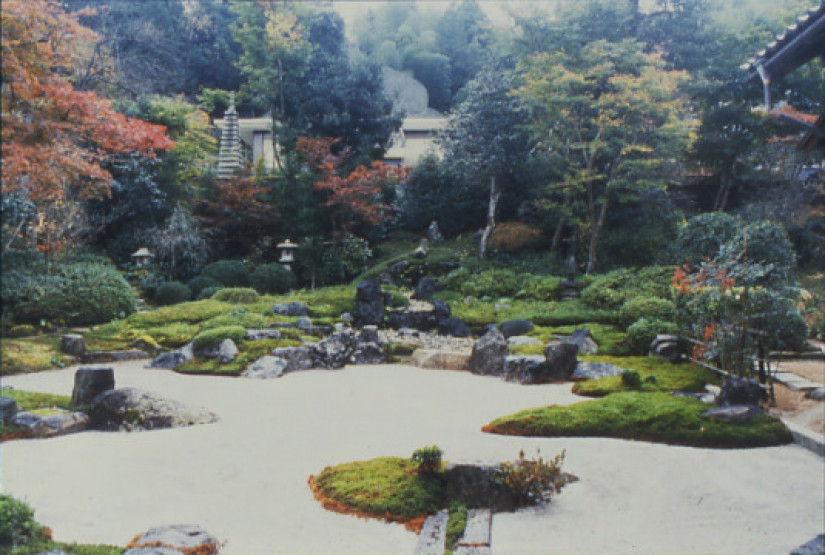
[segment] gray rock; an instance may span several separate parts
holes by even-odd
[[[172,370],[182,365],[187,362],[186,356],[179,350],[169,352],[160,354],[153,358],[151,362],[147,366],[151,368],[165,369]]]
[[[549,367],[544,356],[536,355],[511,355],[506,357],[505,362],[505,379],[508,381],[513,381],[524,384],[534,384],[545,383],[550,380],[549,375]]]
[[[343,312],[340,317],[341,321],[348,325],[350,325],[354,323],[354,317],[348,312]]]
[[[825,534],[819,534],[815,538],[791,551],[790,555],[825,555]]]
[[[625,369],[609,363],[589,362],[578,362],[574,371],[570,377],[574,379],[597,379],[610,376],[622,375]]]
[[[147,352],[139,349],[127,349],[129,350],[106,351],[87,351],[82,358],[83,362],[89,364],[100,364],[116,362],[122,362],[136,360],[148,359],[152,358]]]
[[[73,553],[67,552],[63,550],[57,549],[59,550],[54,550],[47,552],[43,552],[36,554],[39,555],[74,555]]]
[[[25,428],[27,436],[37,438],[46,438],[84,431],[89,427],[89,418],[85,413],[68,411],[63,409],[43,409],[45,410],[19,412],[11,419],[11,423],[20,427]]]
[[[415,259],[420,259],[418,260],[424,259],[428,256],[428,252],[426,248],[422,246],[418,246],[413,252],[410,256]]]
[[[532,322],[524,319],[505,321],[500,324],[499,328],[504,337],[508,338],[512,336],[518,336],[525,335],[534,329]]]
[[[648,354],[664,358],[673,363],[679,362],[683,356],[683,348],[680,343],[678,336],[667,334],[658,334],[651,343]]]
[[[112,367],[94,366],[82,367],[75,372],[72,396],[72,404],[76,407],[89,404],[93,401],[96,396],[106,391],[114,389],[115,385],[114,371]]]
[[[249,341],[257,341],[267,339],[280,339],[281,335],[280,331],[276,329],[247,329],[245,332],[245,339]]]
[[[122,555],[184,555],[183,551],[169,547],[161,546],[154,547],[134,547],[124,551]]]
[[[334,334],[310,346],[310,352],[312,359],[313,366],[331,369],[336,369],[341,368],[349,362],[357,347],[357,338],[355,334],[352,330],[346,330],[345,332]]]
[[[808,398],[821,401],[825,401],[825,388],[819,387],[820,388],[813,389],[808,391],[805,396]]]
[[[462,319],[454,316],[449,317],[438,321],[438,329],[441,334],[456,337],[469,337],[472,335],[472,331]]]
[[[765,393],[758,383],[752,379],[729,376],[723,381],[717,403],[721,406],[746,405],[757,405],[765,398]]]
[[[199,424],[207,424],[217,420],[217,416],[204,408],[190,408],[177,401],[165,399],[153,393],[133,388],[122,388],[105,392],[97,397],[92,404],[89,413],[91,427],[102,430],[111,431],[123,430],[128,431],[181,427]]]
[[[398,330],[405,328],[427,331],[434,329],[438,324],[433,310],[421,310],[413,311],[406,309],[395,310],[390,311],[387,318],[387,323],[390,328]]]
[[[84,337],[78,334],[68,334],[61,337],[61,350],[66,353],[79,359],[82,360],[86,351],[86,347]]]
[[[381,364],[387,361],[387,355],[383,348],[376,342],[359,342],[350,358],[350,363],[355,364]]]
[[[425,235],[428,240],[433,243],[440,243],[444,241],[444,239],[439,229],[438,223],[434,219],[428,227]]]
[[[509,352],[506,340],[500,331],[494,328],[478,339],[473,347],[470,360],[470,369],[472,373],[482,375],[502,375],[505,369],[505,362]]]
[[[146,547],[163,546],[187,553],[212,554],[217,553],[219,546],[218,539],[196,525],[173,525],[153,528],[136,538],[132,543],[136,548]]]
[[[313,324],[311,318],[304,316],[297,318],[295,323],[295,327],[301,330],[308,331],[312,328]]]
[[[762,409],[757,406],[751,405],[730,405],[707,410],[703,412],[703,415],[711,418],[729,421],[735,423],[745,423],[749,422],[758,415],[763,413]]]
[[[578,348],[578,352],[582,354],[596,354],[598,350],[598,345],[593,338],[589,329],[580,328],[573,331],[570,337],[567,341],[576,344]]]
[[[274,304],[271,310],[276,314],[284,316],[309,316],[309,309],[306,304],[302,302],[294,301],[295,302],[281,303]]]
[[[383,343],[379,335],[377,326],[371,325],[362,327],[358,335],[357,340],[360,343],[374,343],[379,344]]]
[[[232,339],[226,337],[220,344],[218,350],[218,355],[217,357],[220,363],[226,364],[234,360],[240,352]]]
[[[18,406],[15,400],[9,397],[4,396],[0,396],[0,422],[5,423],[9,422],[18,411]]]
[[[548,378],[552,380],[566,380],[570,379],[577,365],[577,358],[578,348],[574,343],[560,342],[550,342],[545,347],[545,356],[548,366]]]
[[[432,302],[434,315],[438,321],[449,318],[452,315],[450,306],[442,300],[438,299]]]
[[[267,355],[260,358],[246,368],[242,376],[249,378],[264,379],[278,378],[282,376],[288,364],[286,360],[282,358]]]
[[[179,349],[177,351],[183,355],[186,362],[190,362],[194,360],[194,343],[190,341],[190,342]]]
[[[421,278],[418,283],[412,296],[413,299],[422,300],[428,300],[432,295],[441,290],[441,286],[438,281],[428,276],[426,276]]]
[[[505,511],[511,511],[518,507],[518,500],[508,488],[500,483],[499,477],[500,469],[498,464],[481,465],[477,464],[464,464],[448,463],[445,468],[444,477],[445,496],[449,499],[458,501],[470,507],[490,507],[496,510]]]
[[[419,533],[415,549],[414,550],[414,555],[442,555],[445,551],[445,545],[447,525],[449,518],[449,511],[445,509],[431,516],[426,520]]]
[[[304,370],[312,368],[313,364],[310,350],[304,347],[280,347],[275,349],[271,352],[272,356],[280,358],[287,362],[283,372],[290,372]]]
[[[507,338],[508,345],[512,346],[533,345],[543,345],[542,341],[536,338],[528,336],[512,336]]]
[[[393,264],[389,268],[390,273],[395,277],[399,277],[403,276],[410,267],[411,263],[405,260],[402,260]]]
[[[384,319],[385,299],[379,281],[375,279],[362,281],[356,288],[356,306],[353,314],[354,322],[357,326],[370,325],[381,325]]]
[[[481,508],[479,509],[470,509],[467,514],[465,530],[460,540],[458,541],[455,552],[459,555],[490,555],[491,532],[492,524],[492,511],[488,508]]]

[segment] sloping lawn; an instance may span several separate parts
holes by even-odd
[[[709,406],[693,398],[675,396],[665,393],[620,392],[599,399],[566,406],[552,406],[530,409],[496,419],[482,429],[486,432],[507,435],[551,437],[603,437],[638,440],[689,446],[722,448],[757,447],[784,444],[792,441],[791,434],[781,421],[768,415],[760,415],[748,424],[737,424],[702,416]]]

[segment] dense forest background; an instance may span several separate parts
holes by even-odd
[[[138,2],[122,0],[7,1],[3,4],[3,109],[2,244],[4,263],[39,260],[48,265],[83,252],[103,253],[125,269],[138,247],[149,246],[167,279],[190,279],[210,260],[241,257],[254,263],[275,262],[278,242],[289,236],[300,243],[298,282],[337,283],[356,275],[376,246],[394,232],[422,233],[433,219],[449,237],[485,228],[491,195],[499,199],[494,216],[543,249],[563,257],[573,253],[588,273],[617,267],[680,262],[676,239],[686,219],[707,212],[726,213],[744,221],[768,221],[787,230],[802,266],[825,265],[821,154],[800,152],[796,146],[799,129],[757,110],[763,94],[739,67],[812,5],[812,1],[606,0],[526,4],[511,10],[512,25],[500,25],[474,0],[443,3],[439,10],[404,2],[378,3],[353,16],[349,30],[332,3],[164,0]],[[450,118],[439,144],[441,152],[404,171],[393,171],[379,163],[402,119],[382,87],[382,65],[409,73],[427,87],[431,106]],[[280,146],[276,170],[253,166],[230,182],[216,180],[217,134],[212,123],[228,106],[229,91],[237,91],[240,117],[274,115],[273,132]],[[773,84],[774,98],[802,113],[821,114],[825,95],[825,71],[815,60]]]

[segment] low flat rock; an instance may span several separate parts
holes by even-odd
[[[753,405],[731,405],[707,410],[702,415],[717,419],[724,420],[736,423],[746,423],[750,421],[758,415],[764,413],[760,407]]]
[[[123,555],[185,555],[185,552],[174,548],[163,546],[157,546],[153,547],[136,547],[125,550]]]
[[[447,525],[450,513],[446,510],[442,510],[437,513],[429,517],[425,522],[419,534],[417,543],[414,551],[415,555],[442,555],[445,551],[445,545]]]
[[[571,378],[576,379],[596,379],[611,376],[621,375],[626,369],[608,363],[590,362],[578,362]]]
[[[790,555],[825,555],[825,534],[821,534],[808,542],[792,550]]]
[[[470,355],[466,353],[457,352],[433,349],[416,349],[411,356],[410,363],[416,366],[423,368],[442,370],[449,370],[470,371]]]
[[[258,341],[266,339],[281,339],[281,332],[277,329],[272,329],[268,328],[266,329],[247,329],[245,332],[245,339],[248,341]]]
[[[96,397],[90,408],[89,414],[91,428],[107,431],[134,431],[181,427],[199,424],[207,424],[217,420],[217,416],[205,408],[201,407],[193,408],[176,401],[163,398],[154,393],[134,388],[122,388],[108,391]]]
[[[260,358],[246,368],[243,374],[243,377],[259,379],[271,379],[281,377],[284,373],[288,363],[285,359],[268,355]]]
[[[491,547],[492,511],[488,508],[472,509],[468,511],[466,525],[464,533],[462,537],[457,544],[453,553],[467,555],[488,555],[492,554]]]
[[[534,337],[526,336],[512,336],[507,338],[507,343],[511,346],[534,345],[543,345],[542,341]]]
[[[130,549],[165,547],[181,553],[196,553],[200,555],[210,555],[218,552],[219,544],[218,540],[197,525],[182,524],[158,527],[153,528],[135,538],[130,545]],[[167,555],[164,551],[161,555]]]
[[[106,351],[86,351],[82,358],[83,363],[90,364],[94,364],[129,361],[136,360],[150,359],[151,357],[147,352],[137,349],[128,349],[130,350]]]
[[[280,347],[275,349],[271,352],[272,356],[284,359],[287,363],[284,372],[290,372],[309,369],[313,367],[312,357],[309,350],[305,347]]]
[[[27,437],[38,438],[46,438],[70,434],[86,430],[89,426],[90,419],[85,413],[68,411],[63,409],[44,409],[42,410],[18,412],[11,420],[12,424],[25,428]]]

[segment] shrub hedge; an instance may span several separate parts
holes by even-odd
[[[210,277],[218,281],[226,287],[237,287],[249,285],[249,270],[241,260],[220,260],[209,264],[204,267],[201,273],[202,276]]]
[[[280,264],[276,263],[259,265],[252,273],[250,277],[250,282],[253,288],[260,293],[265,294],[277,294],[286,293],[297,285],[297,280],[294,274],[289,270]]]
[[[155,292],[153,299],[156,304],[161,305],[170,305],[188,301],[192,299],[192,290],[186,285],[178,281],[168,281],[159,286]]]
[[[224,288],[217,291],[211,298],[218,301],[234,303],[251,303],[259,301],[259,296],[258,292],[250,288]]]

